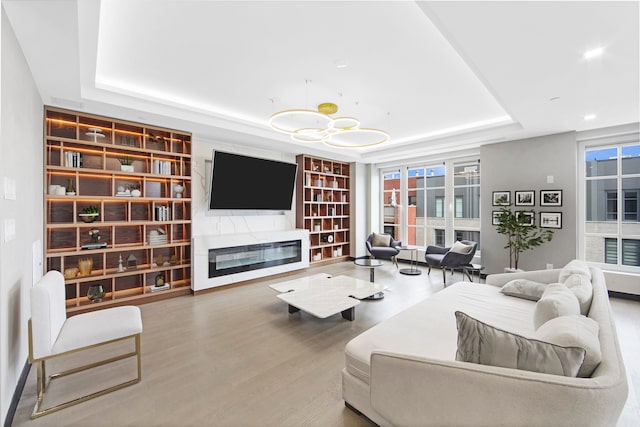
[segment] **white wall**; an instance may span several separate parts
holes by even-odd
[[[30,316],[29,301],[29,290],[34,280],[38,279],[39,272],[34,273],[32,263],[34,242],[42,242],[43,238],[43,167],[42,129],[43,105],[25,59],[4,11],[2,8],[0,62],[0,154],[0,190],[4,190],[5,182],[15,186],[15,199],[6,199],[4,192],[0,198],[0,320],[0,411],[2,423],[4,423],[20,374],[28,357],[27,322]],[[15,221],[15,238],[6,242],[5,227],[6,222]]]
[[[293,209],[282,214],[265,214],[257,212],[246,215],[236,212],[232,215],[221,215],[215,214],[208,209],[208,195],[211,164],[206,162],[211,160],[213,149],[250,156],[295,163],[295,155],[264,149],[260,149],[204,139],[193,135],[192,160],[192,236],[199,236],[244,233],[277,230],[291,230],[296,228],[295,207],[295,199],[292,204]],[[256,181],[268,179],[268,177],[246,175],[242,178]],[[239,171],[240,177],[243,172]]]

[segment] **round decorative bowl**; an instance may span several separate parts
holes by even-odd
[[[87,297],[92,303],[99,302],[101,302],[105,295],[105,293],[104,289],[102,285],[91,285],[88,290]]]
[[[99,214],[97,213],[88,214],[82,213],[83,214],[79,214],[79,216],[83,222],[87,223],[91,223],[95,221],[98,218]]]

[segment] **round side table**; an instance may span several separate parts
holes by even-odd
[[[411,253],[410,264],[410,268],[403,268],[399,270],[400,273],[406,275],[419,275],[423,272],[417,268],[417,247],[401,246],[397,249],[402,250],[410,251]]]
[[[473,278],[471,274],[477,273],[479,278],[478,283],[481,283],[481,272],[484,268],[485,267],[479,264],[468,264],[464,266],[463,267],[463,274],[467,274],[466,275],[469,279],[469,281],[473,282]]]

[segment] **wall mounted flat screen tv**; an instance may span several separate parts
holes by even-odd
[[[297,164],[240,155],[214,150],[213,154],[209,206],[210,210],[266,210],[291,211],[297,170]]]

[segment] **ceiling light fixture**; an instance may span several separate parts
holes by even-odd
[[[587,121],[595,119],[597,116],[594,114],[588,114],[584,116],[584,120]]]
[[[369,128],[360,128],[360,123],[355,117],[339,117],[333,118],[329,116],[338,112],[338,106],[333,103],[323,103],[318,105],[317,110],[296,109],[280,111],[272,115],[268,124],[275,130],[289,135],[296,142],[322,142],[330,146],[341,148],[362,148],[382,144],[390,139],[389,135],[381,130]]]
[[[604,51],[604,48],[600,47],[593,49],[585,52],[583,56],[584,56],[584,59],[589,59],[602,55]]]

